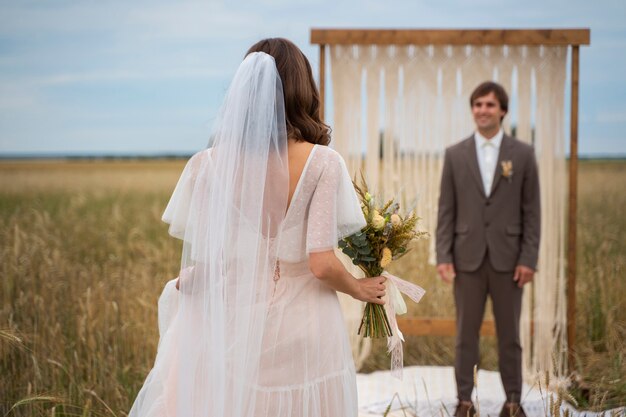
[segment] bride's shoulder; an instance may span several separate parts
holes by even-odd
[[[342,157],[337,151],[333,149],[328,146],[322,145],[316,145],[316,154],[322,159],[327,162],[332,162],[337,163],[343,161]]]
[[[209,159],[211,154],[212,148],[206,148],[208,149],[203,149],[197,152],[191,156],[187,163],[187,167],[191,169],[191,170],[195,172],[201,168],[202,164],[206,163]]]
[[[321,145],[316,145],[315,153],[312,161],[315,168],[312,170],[317,172],[320,178],[341,178],[347,170],[344,160],[340,154],[335,150],[327,146]]]
[[[189,161],[197,161],[202,160],[206,158],[210,155],[212,148],[207,148],[199,151],[194,154],[190,157]]]
[[[326,169],[330,175],[342,176],[348,172],[346,163],[344,159],[340,153],[334,149],[327,146],[320,146],[323,150]]]

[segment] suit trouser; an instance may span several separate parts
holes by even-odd
[[[479,333],[483,318],[487,294],[491,296],[497,335],[500,374],[508,402],[519,402],[522,388],[522,352],[519,334],[519,326],[523,291],[513,279],[514,272],[499,272],[494,270],[486,255],[481,265],[476,271],[470,272],[458,271],[454,282],[454,295],[456,306],[456,316],[457,324],[455,372],[459,400],[470,401],[473,387],[473,367],[479,363]]]

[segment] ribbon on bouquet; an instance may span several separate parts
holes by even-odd
[[[401,293],[405,294],[417,304],[426,292],[423,288],[384,271],[381,275],[387,278],[386,285],[388,296],[388,302],[384,305],[389,321],[392,332],[392,336],[387,338],[387,344],[388,352],[391,356],[391,372],[394,377],[402,380],[403,360],[403,347],[404,337],[397,324],[396,315],[401,315],[407,313],[407,307]]]

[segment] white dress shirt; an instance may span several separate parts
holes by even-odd
[[[488,139],[483,136],[477,131],[475,133],[475,141],[477,158],[480,171],[486,196],[489,196],[491,189],[496,169],[500,148],[504,134],[501,128],[496,135],[490,139]]]

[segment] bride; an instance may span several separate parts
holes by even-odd
[[[342,157],[329,147],[329,128],[319,118],[319,97],[308,60],[298,48],[287,39],[264,39],[251,47],[235,75],[221,110],[209,148],[194,155],[187,163],[162,218],[170,224],[169,233],[184,241],[180,277],[167,285],[159,302],[160,341],[155,362],[130,412],[130,416],[225,417],[348,417],[358,415],[355,369],[336,291],[344,292],[359,300],[383,304],[385,277],[357,279],[347,271],[332,252],[339,239],[359,230],[366,224]]]

